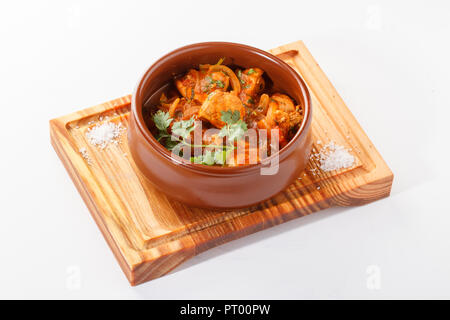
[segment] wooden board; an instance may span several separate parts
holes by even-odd
[[[299,41],[269,51],[285,61],[301,74],[311,92],[313,108],[313,129],[314,148],[319,151],[323,144],[331,141],[349,148],[356,159],[354,167],[336,172],[321,172],[317,161],[312,158],[305,171],[296,182],[272,199],[251,208],[229,211],[220,211],[192,208],[171,200],[148,184],[139,172],[129,154],[125,131],[118,142],[103,149],[92,146],[85,137],[86,130],[107,117],[112,121],[122,124],[126,131],[130,107],[130,96],[125,97],[73,113],[50,121],[51,142],[66,168],[131,284],[136,285],[164,275],[186,260],[210,248],[272,226],[333,206],[348,206],[361,205],[390,195],[393,174],[303,43]],[[82,148],[86,149],[90,162],[80,154]]]

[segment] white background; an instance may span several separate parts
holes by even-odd
[[[0,180],[0,298],[277,298],[298,299],[321,298],[450,298],[450,285],[449,124],[450,7],[448,1],[209,1],[196,1],[1,1],[0,8],[1,175]],[[49,141],[48,120],[131,93],[140,75],[158,57],[182,45],[209,40],[233,41],[268,49],[300,39],[304,41],[395,174],[391,197],[362,207],[331,209],[275,227],[213,249],[192,259],[169,275],[137,287],[130,287]]]

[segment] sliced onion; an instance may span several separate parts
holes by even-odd
[[[208,69],[212,66],[209,64],[200,64],[199,66],[199,70],[201,71],[205,71],[210,70]]]
[[[255,109],[259,112],[265,115],[267,112],[268,107],[269,103],[269,96],[266,94],[262,94],[260,98],[258,107]]]
[[[227,75],[230,79],[231,85],[233,89],[232,93],[236,95],[238,95],[239,94],[241,90],[240,83],[237,77],[233,71],[228,67],[223,65],[214,65],[210,67],[209,71],[218,71],[222,72]]]
[[[176,109],[180,101],[180,98],[177,98],[172,104],[169,109],[169,113],[170,117],[172,117],[173,118],[175,114]]]

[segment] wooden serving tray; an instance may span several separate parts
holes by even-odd
[[[150,185],[139,172],[129,154],[126,136],[127,121],[130,110],[130,95],[70,114],[50,121],[51,142],[79,191],[130,283],[136,285],[164,275],[186,260],[210,248],[255,232],[329,207],[362,205],[389,195],[393,179],[393,174],[303,43],[299,41],[269,51],[288,63],[303,77],[311,92],[313,108],[313,129],[314,148],[319,151],[321,146],[330,141],[349,148],[356,159],[355,165],[351,168],[337,172],[321,172],[316,160],[312,159],[305,171],[296,182],[275,197],[251,208],[228,211],[217,211],[189,207],[169,199]],[[125,131],[117,144],[112,144],[104,149],[92,146],[85,138],[86,130],[106,118],[113,122],[121,123]],[[89,161],[79,153],[84,147],[89,157]]]

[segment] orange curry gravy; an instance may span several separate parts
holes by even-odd
[[[216,128],[220,130],[227,125],[222,118],[223,112],[239,113],[239,120],[245,123],[248,130],[253,129],[259,135],[261,130],[266,130],[270,145],[271,130],[278,130],[278,149],[283,148],[294,136],[303,120],[304,113],[302,106],[296,104],[294,100],[286,95],[272,90],[272,81],[267,77],[262,69],[255,67],[244,69],[223,65],[222,60],[214,65],[200,65],[198,69],[191,69],[186,73],[175,78],[160,94],[159,103],[149,108],[147,120],[148,127],[154,135],[158,136],[158,129],[153,121],[155,113],[159,111],[164,112],[171,120],[166,132],[170,133],[173,126],[176,122],[193,119],[201,122],[202,140],[203,149],[212,144],[218,144],[218,134],[207,134],[206,131],[211,128]],[[233,161],[227,161],[227,165],[240,165],[249,163],[249,149],[253,148],[244,139],[231,142],[235,145],[244,144],[248,146],[245,152],[230,152],[225,156]],[[167,147],[165,143],[167,138],[161,138],[160,142]],[[260,160],[259,153],[256,161]]]

